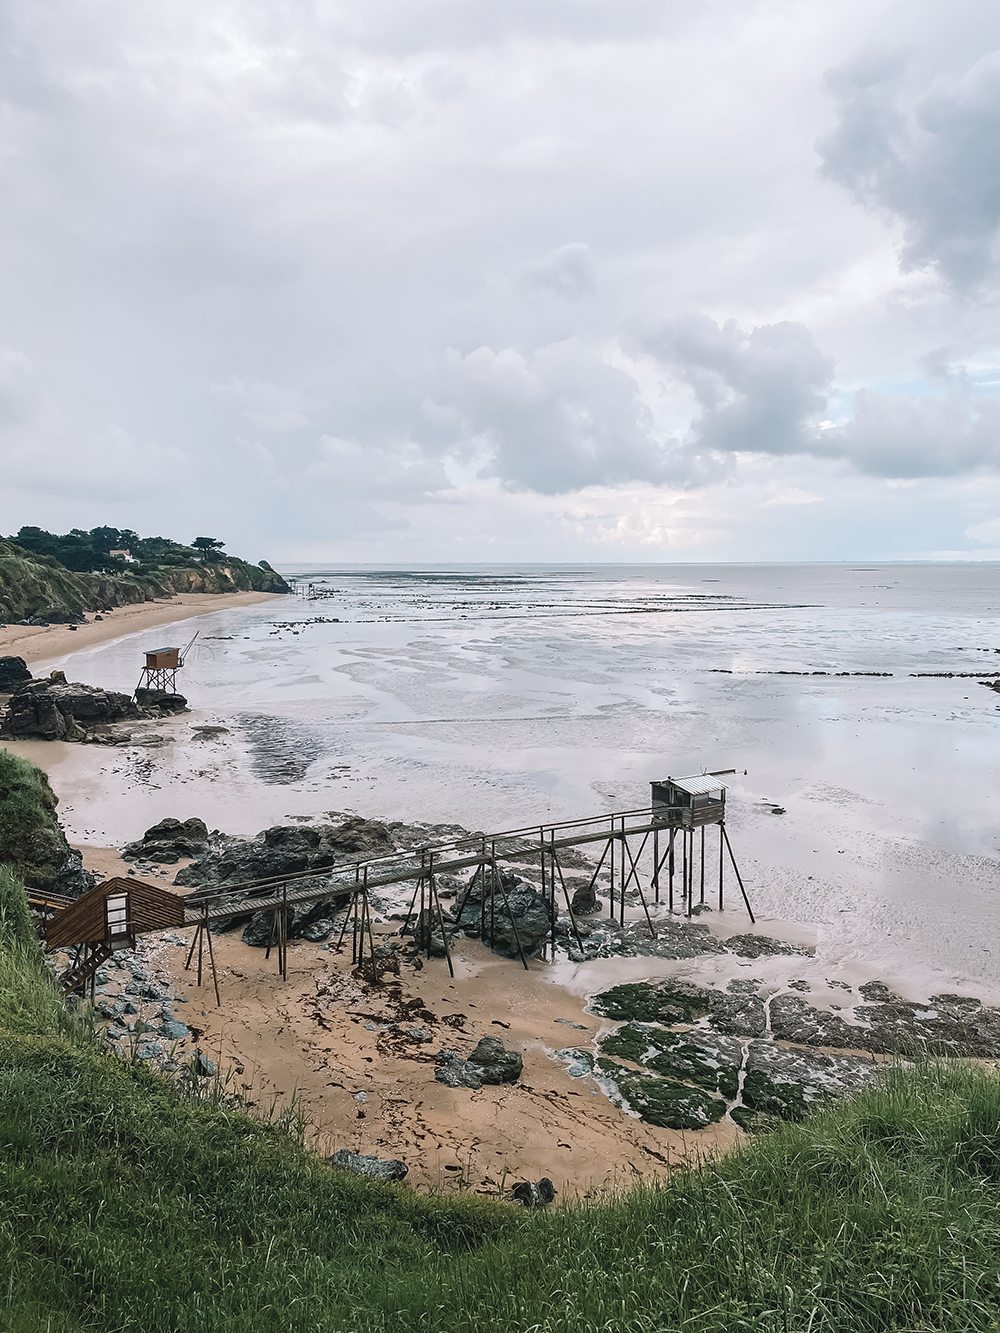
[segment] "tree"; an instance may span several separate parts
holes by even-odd
[[[226,542],[209,537],[201,536],[195,538],[192,543],[192,547],[201,555],[203,561],[208,561],[221,552]]]

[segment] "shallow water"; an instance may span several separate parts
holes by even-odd
[[[309,595],[206,615],[174,635],[158,629],[56,661],[74,678],[132,691],[142,650],[201,634],[178,683],[197,712],[157,730],[182,737],[177,744],[147,751],[83,748],[63,781],[65,820],[81,841],[121,843],[164,815],[200,815],[217,828],[246,834],[291,816],[349,809],[372,816],[454,822],[490,830],[641,805],[652,778],[733,767],[728,828],[759,914],[813,925],[829,966],[921,977],[921,984],[997,986],[995,940],[1000,911],[1000,793],[996,762],[1000,698],[971,679],[918,677],[917,672],[1000,672],[1000,570],[994,565],[937,566],[464,567],[459,570],[294,570]],[[195,739],[190,727],[208,721],[230,729],[216,739]]]

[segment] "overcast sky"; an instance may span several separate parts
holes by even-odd
[[[1000,557],[1000,6],[989,0],[292,0],[6,0],[0,7],[0,446],[4,482],[0,528],[130,526],[145,534],[220,536],[235,553],[278,560],[771,560]]]

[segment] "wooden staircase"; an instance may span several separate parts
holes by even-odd
[[[83,959],[60,979],[61,994],[65,997],[77,990],[85,988],[86,984],[96,972],[112,955],[113,950],[110,942],[102,941],[98,943],[86,945]]]

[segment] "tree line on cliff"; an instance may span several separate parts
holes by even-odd
[[[105,527],[54,534],[39,528],[23,526],[14,537],[0,540],[0,616],[9,623],[37,619],[69,623],[82,618],[82,614],[186,592],[224,593],[241,591],[290,592],[288,585],[266,561],[253,564],[223,552],[224,543],[213,537],[196,537],[189,546],[166,537],[142,537],[130,530]],[[130,559],[110,552],[127,550]]]

